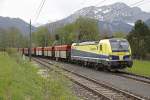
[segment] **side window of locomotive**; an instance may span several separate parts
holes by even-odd
[[[102,51],[102,43],[100,46],[100,51]]]

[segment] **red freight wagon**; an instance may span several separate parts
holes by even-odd
[[[55,58],[62,58],[69,59],[70,57],[71,45],[62,45],[58,46],[54,46],[55,56]]]
[[[52,47],[44,47],[44,56],[53,56],[51,55],[52,53]]]
[[[38,56],[42,56],[43,54],[43,47],[37,47],[36,50],[36,55]]]
[[[36,53],[36,48],[32,48],[31,51],[32,55],[35,55]]]
[[[44,49],[43,53],[44,51],[44,56],[48,56],[48,51],[47,47],[44,47],[43,51]]]
[[[53,57],[54,53],[54,47],[46,47],[45,46],[44,51],[45,56],[52,57]]]

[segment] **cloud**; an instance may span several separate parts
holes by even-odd
[[[0,5],[3,4],[4,0],[0,0]]]
[[[0,0],[0,12],[2,10],[4,2],[4,0]]]

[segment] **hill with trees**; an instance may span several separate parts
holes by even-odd
[[[6,29],[8,30],[0,29],[0,49],[12,48],[27,47],[28,47],[28,38],[22,35],[19,29],[15,28],[16,27],[12,27],[10,28]]]
[[[100,36],[98,26],[98,21],[93,19],[87,18],[83,18],[81,17],[77,19],[76,22],[69,24],[66,25],[62,27],[57,29],[54,33],[52,33],[49,31],[47,30],[49,29],[43,26],[38,28],[36,32],[33,33],[33,41],[36,46],[45,46],[49,45],[66,44],[70,44],[74,42],[90,41],[99,40],[100,38]]]
[[[2,29],[6,30],[12,27],[14,27],[18,29],[19,31],[20,29],[21,34],[25,36],[29,35],[29,24],[21,19],[17,18],[2,17],[0,15],[0,29]],[[32,26],[32,31],[35,31],[36,29],[36,27]]]

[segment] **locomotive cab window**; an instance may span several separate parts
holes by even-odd
[[[122,51],[123,52],[128,52],[129,50],[129,43],[127,41],[123,40],[110,40],[110,44],[113,52],[119,51],[117,52],[121,51],[120,52]]]

